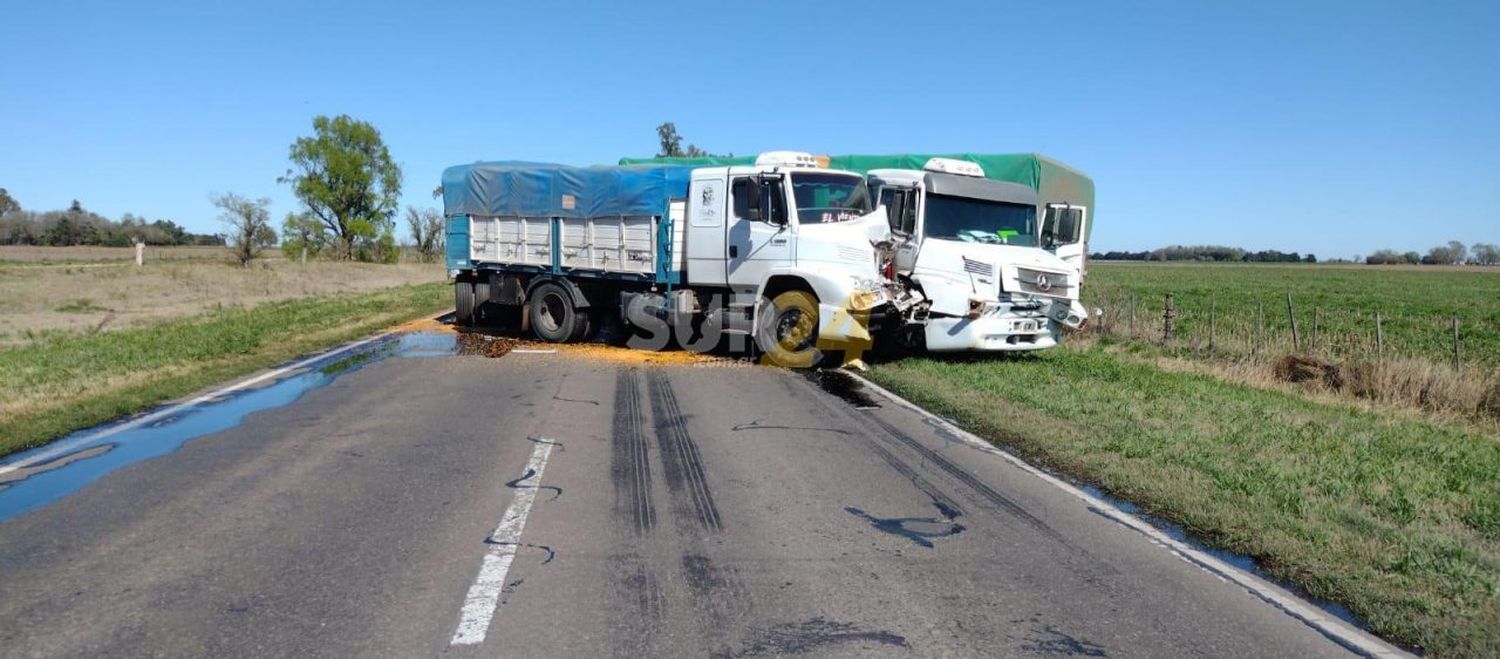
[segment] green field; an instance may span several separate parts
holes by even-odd
[[[1427,421],[1400,412],[1313,401],[1296,393],[1231,382],[1207,375],[1166,371],[1121,346],[1102,343],[1015,357],[913,358],[876,366],[870,375],[881,384],[997,443],[1178,523],[1209,543],[1251,556],[1274,575],[1303,587],[1312,594],[1347,606],[1380,634],[1442,656],[1494,656],[1500,652],[1500,463],[1500,438],[1469,426]],[[1201,268],[1100,268],[1097,278],[1162,278],[1164,286],[1186,281]],[[1228,268],[1242,287],[1260,277],[1274,287],[1280,269]],[[1340,271],[1308,269],[1314,277],[1340,276]]]
[[[1376,349],[1374,317],[1380,313],[1386,356],[1405,356],[1451,363],[1453,347],[1451,318],[1458,317],[1463,362],[1486,367],[1500,364],[1500,268],[1185,263],[1177,264],[1091,262],[1084,296],[1089,305],[1103,307],[1114,334],[1127,333],[1130,297],[1136,298],[1136,331],[1138,336],[1161,337],[1165,293],[1174,293],[1179,340],[1202,347],[1207,344],[1210,303],[1215,310],[1216,348],[1238,350],[1259,347],[1267,352],[1288,353],[1292,347],[1285,295],[1292,295],[1302,347],[1312,346],[1336,356],[1374,356]],[[1264,313],[1264,339],[1259,338],[1257,315]]]

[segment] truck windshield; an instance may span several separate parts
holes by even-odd
[[[970,242],[1027,246],[1036,246],[1036,208],[1030,205],[991,201],[934,194],[926,195],[924,231],[925,237]]]
[[[827,223],[853,220],[871,211],[872,207],[867,187],[862,179],[853,176],[818,172],[798,172],[791,175],[798,217],[801,223]]]

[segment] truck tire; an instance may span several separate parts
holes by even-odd
[[[592,339],[595,332],[600,324],[589,311],[584,310],[576,312],[574,329],[569,342],[586,342]]]
[[[758,323],[757,342],[767,363],[787,368],[810,368],[821,362],[821,355],[816,348],[819,318],[819,306],[817,298],[810,292],[802,290],[789,290],[778,294],[773,298],[762,298],[762,317]]]
[[[540,339],[555,343],[563,343],[575,340],[589,329],[586,315],[576,308],[568,291],[560,285],[550,282],[539,284],[533,291],[529,300],[532,332]]]
[[[455,325],[466,326],[473,324],[476,305],[476,299],[473,283],[463,281],[456,281],[454,285],[455,299]]]

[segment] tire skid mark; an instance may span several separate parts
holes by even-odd
[[[939,508],[953,511],[955,516],[961,515],[963,510],[959,504],[940,490],[936,485],[919,474],[915,469],[895,455],[881,443],[867,442],[865,446],[879,457],[892,469],[912,483],[912,485],[929,498]],[[783,383],[791,394],[799,398],[807,397],[805,393],[796,389],[797,385],[790,379],[784,379]],[[814,396],[809,398],[817,403],[830,417],[837,407],[828,404],[820,398]],[[858,433],[846,432],[845,435],[861,437]],[[844,416],[854,417],[850,414],[844,411]]]
[[[722,520],[708,484],[699,448],[688,432],[677,399],[665,374],[660,370],[652,370],[649,377],[650,395],[657,442],[663,465],[664,479],[677,504],[673,510],[681,517],[687,517],[687,509],[691,509],[693,518],[706,530],[716,532],[722,530]]]
[[[728,641],[741,622],[749,615],[754,600],[735,566],[720,567],[705,553],[691,550],[680,557],[681,574],[693,598],[695,611],[701,616],[700,623],[707,638],[717,645]]]
[[[889,445],[908,448],[959,482],[997,509],[1005,512],[1035,528],[1044,534],[1066,545],[1071,546],[1063,536],[1028,511],[969,472],[870,411],[857,412],[826,403],[819,396],[824,392],[818,391],[811,397],[826,408],[838,408],[846,418],[877,431],[870,434]],[[871,442],[871,447],[896,470],[909,478],[920,478],[912,468]],[[809,387],[806,383],[786,377],[784,384],[798,396],[806,396],[805,391],[798,391],[796,387]],[[928,483],[926,487],[918,486],[935,500],[948,504],[951,500],[941,499],[933,493],[938,491]],[[920,481],[913,480],[914,485]]]
[[[655,524],[655,513],[653,501],[648,445],[644,435],[644,424],[639,392],[639,372],[633,368],[620,371],[617,377],[612,442],[611,475],[618,509],[628,514],[632,521],[632,528],[637,536],[649,533]]]
[[[917,440],[874,414],[866,414],[863,419],[883,430],[886,435],[911,449],[972,490],[997,508],[1032,526],[1046,535],[1066,544],[1066,540],[1057,532],[1040,519],[966,470],[950,461],[946,457],[922,444]]]
[[[611,555],[608,562],[611,566],[616,600],[620,605],[617,611],[623,617],[613,637],[613,657],[640,657],[653,655],[656,636],[663,626],[666,615],[667,603],[665,592],[660,581],[642,556],[638,554]]]

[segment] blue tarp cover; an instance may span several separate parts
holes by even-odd
[[[460,214],[488,216],[548,217],[666,216],[669,199],[686,197],[692,167],[653,165],[578,167],[534,162],[506,161],[480,163],[450,167],[443,172],[442,180],[445,214],[449,216]]]

